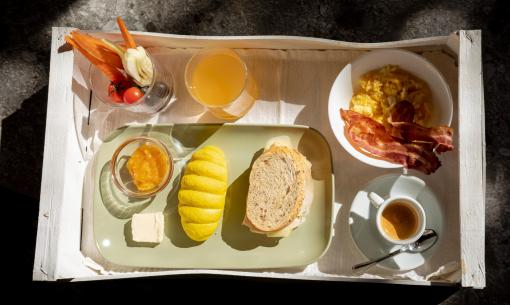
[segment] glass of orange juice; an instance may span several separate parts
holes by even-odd
[[[208,109],[212,114],[221,119],[230,120],[234,120],[238,119],[247,113],[253,105],[258,95],[258,89],[256,84],[250,74],[246,65],[237,53],[230,49],[216,48],[209,49],[207,48],[200,51],[191,58],[186,65],[185,74],[185,80],[186,86],[191,96],[197,101]]]

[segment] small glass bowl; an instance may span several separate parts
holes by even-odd
[[[142,198],[146,198],[154,196],[168,185],[172,177],[174,168],[172,156],[169,150],[163,142],[154,138],[143,136],[137,136],[129,139],[122,143],[115,151],[111,159],[110,164],[111,177],[115,186],[128,197]],[[139,191],[133,181],[133,179],[127,168],[127,162],[135,151],[144,144],[150,144],[159,148],[166,155],[168,162],[168,170],[164,177],[158,186],[147,191]]]

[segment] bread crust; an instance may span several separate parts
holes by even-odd
[[[252,174],[257,167],[269,157],[275,154],[284,154],[290,157],[293,161],[296,173],[296,177],[295,181],[298,192],[294,205],[290,213],[283,219],[279,223],[276,227],[265,226],[257,222],[257,220],[250,217],[251,205],[253,204],[250,200],[251,196],[250,195],[251,187],[248,193],[246,215],[246,220],[258,231],[268,233],[278,231],[288,226],[298,217],[305,198],[306,171],[310,171],[309,161],[300,153],[294,149],[286,146],[282,146],[274,143],[270,148],[265,151],[254,163],[252,167],[252,173],[250,173],[250,185],[252,185],[254,178]]]

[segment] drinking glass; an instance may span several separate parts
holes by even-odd
[[[195,100],[204,106],[215,116],[221,119],[228,120],[235,120],[245,115],[252,107],[258,95],[258,88],[245,63],[236,52],[230,49],[220,48],[207,48],[199,51],[188,61],[185,70],[185,83],[189,93]]]
[[[172,75],[160,66],[159,62],[152,57],[147,53],[152,63],[153,71],[153,78],[151,84],[146,88],[143,96],[137,101],[131,104],[115,102],[108,95],[108,87],[110,82],[97,67],[91,64],[89,69],[89,73],[91,89],[96,98],[108,105],[115,108],[122,108],[134,112],[151,114],[155,114],[165,108],[169,103],[174,91],[174,84]]]

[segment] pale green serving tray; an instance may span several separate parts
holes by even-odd
[[[333,191],[334,179],[330,149],[324,137],[317,131],[306,126],[205,124],[178,124],[174,125],[156,125],[130,126],[119,129],[106,139],[95,156],[96,160],[94,196],[94,237],[100,253],[110,262],[121,265],[142,267],[165,268],[253,269],[303,266],[314,262],[327,250],[332,237]],[[312,176],[314,184],[314,200],[305,223],[299,227],[287,238],[269,238],[263,235],[251,233],[242,223],[245,212],[247,190],[251,163],[262,151],[269,138],[283,135],[288,136],[293,146],[306,156],[312,164]],[[181,171],[192,151],[206,145],[216,145],[224,150],[228,164],[229,185],[223,218],[214,235],[201,244],[188,239],[181,226],[177,206],[177,195]],[[109,161],[115,149],[128,138],[143,135],[160,139],[170,147],[177,162],[172,180],[166,188],[152,199],[138,200],[127,198],[116,189],[110,178]],[[131,216],[135,213],[147,213],[162,211],[165,217],[165,234],[163,242],[157,246],[133,242],[131,238]]]

